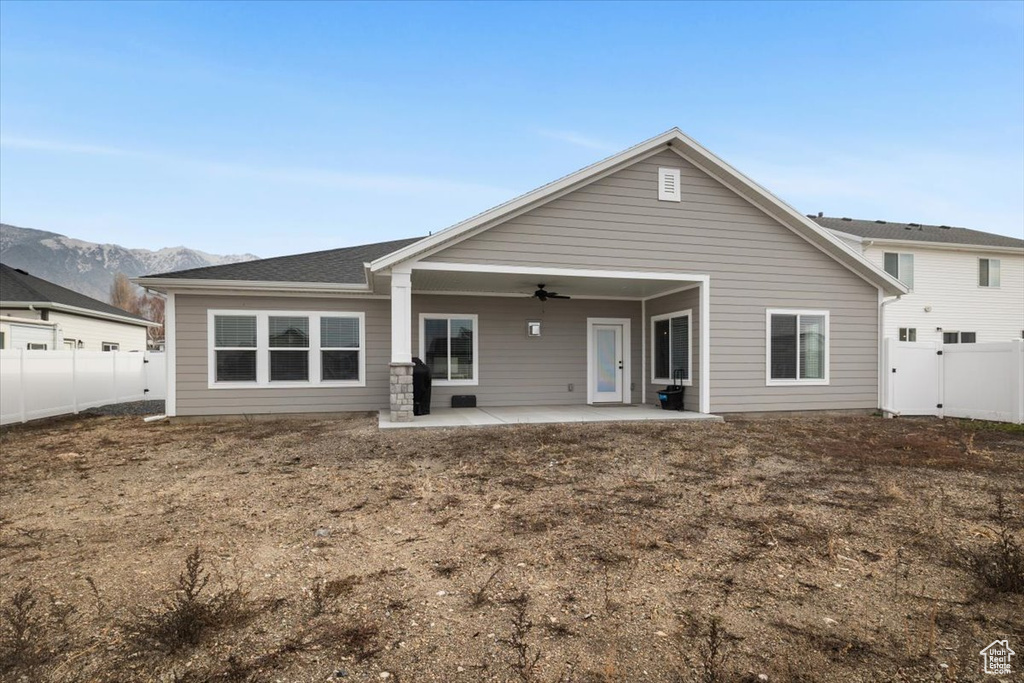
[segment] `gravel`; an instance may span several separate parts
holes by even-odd
[[[161,400],[151,400],[147,401],[141,401],[112,404],[89,409],[82,412],[86,414],[105,416],[146,416],[163,414],[165,410],[165,401]]]

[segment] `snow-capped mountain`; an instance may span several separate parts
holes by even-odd
[[[130,277],[192,268],[253,260],[259,258],[251,254],[235,255],[215,255],[184,247],[170,247],[155,251],[144,249],[130,249],[114,244],[99,244],[76,239],[52,232],[0,224],[0,262],[103,301],[108,301],[110,286],[118,271]]]

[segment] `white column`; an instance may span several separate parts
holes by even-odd
[[[700,287],[700,314],[701,322],[700,335],[701,339],[700,348],[700,365],[701,369],[700,380],[699,413],[710,413],[710,357],[711,353],[710,344],[710,277],[705,275]]]
[[[391,363],[411,363],[412,355],[411,345],[412,341],[411,332],[412,319],[411,300],[411,270],[406,268],[400,270],[392,269],[391,279]]]

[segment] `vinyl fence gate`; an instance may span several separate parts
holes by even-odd
[[[73,350],[0,350],[0,425],[79,412],[92,407],[132,401],[166,399],[166,358],[163,353],[82,351]]]
[[[885,375],[883,409],[898,415],[923,415],[957,417],[1024,424],[1024,340],[987,343],[946,345],[938,342],[900,342],[892,338],[886,338],[884,348]]]

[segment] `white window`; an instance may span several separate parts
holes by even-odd
[[[1000,259],[981,258],[979,261],[979,272],[978,283],[980,287],[1000,288]]]
[[[767,313],[766,330],[766,384],[770,386],[779,385],[827,385],[829,381],[829,311],[769,309]]]
[[[25,345],[27,350],[47,350],[48,346],[46,343],[37,343],[29,342]]]
[[[682,371],[683,385],[692,386],[692,335],[691,330],[692,310],[686,310],[651,317],[651,382],[656,383],[672,384],[678,370]]]
[[[916,328],[910,328],[901,327],[899,330],[899,341],[904,342],[916,342]]]
[[[911,291],[914,287],[914,255],[909,253],[898,253],[886,252],[884,255],[884,267],[885,271],[905,284]]]
[[[119,343],[109,342],[101,342],[101,348],[103,352],[108,352],[119,351]]]
[[[420,358],[430,367],[432,374],[432,383],[440,386],[451,385],[478,385],[478,320],[476,315],[458,314],[421,314],[419,320],[419,344]]]
[[[365,314],[351,313],[280,311],[211,311],[208,316],[209,350],[209,387],[226,388],[241,386],[276,387],[324,386],[365,386]]]
[[[943,334],[943,344],[961,344],[976,343],[977,334],[974,332],[944,331]]]

